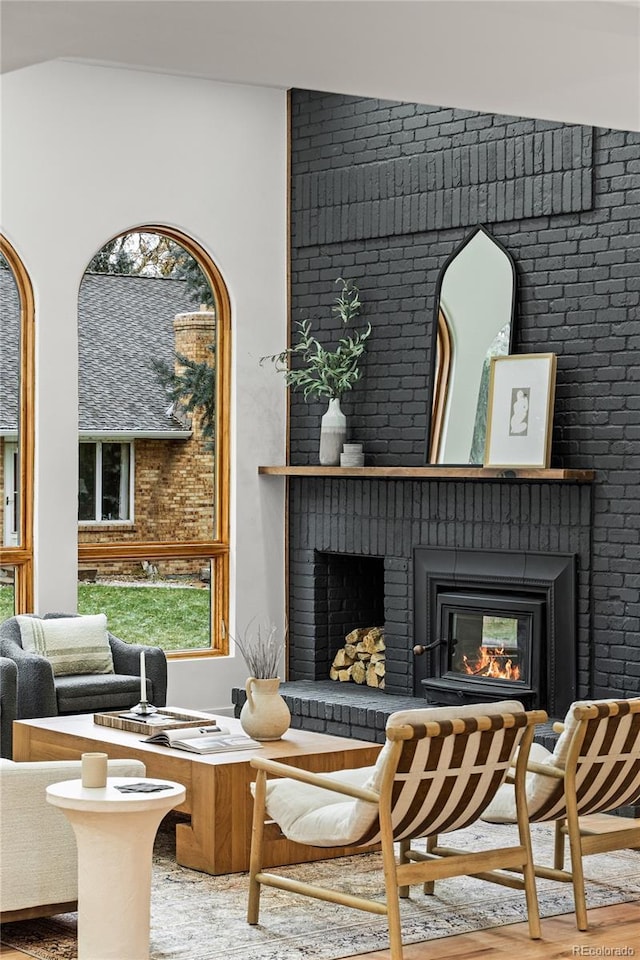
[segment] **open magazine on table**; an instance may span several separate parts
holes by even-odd
[[[148,737],[144,738],[144,742],[170,747],[200,754],[239,750],[262,747],[260,742],[242,734],[231,734],[228,728],[214,725],[160,731]]]

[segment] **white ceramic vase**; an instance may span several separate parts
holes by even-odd
[[[247,699],[241,711],[240,722],[245,733],[254,739],[261,741],[278,740],[288,730],[291,720],[290,711],[284,699],[279,693],[280,678],[258,679],[254,677],[249,677],[245,685]]]
[[[347,433],[346,418],[341,410],[339,398],[331,398],[329,402],[328,408],[321,421],[321,428],[319,457],[320,465],[327,466],[340,465],[340,456]]]

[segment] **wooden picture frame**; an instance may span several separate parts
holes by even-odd
[[[550,461],[557,355],[550,354],[525,354],[496,357],[491,360],[484,467],[533,467],[548,468]]]

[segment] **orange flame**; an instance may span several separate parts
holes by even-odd
[[[472,662],[466,655],[462,656],[464,671],[469,675],[516,681],[520,679],[520,667],[511,660],[505,653],[504,648],[493,648],[485,646],[480,646],[478,652],[478,658]]]

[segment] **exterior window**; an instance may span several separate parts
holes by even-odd
[[[106,613],[111,630],[126,642],[144,642],[163,647],[169,657],[228,655],[229,555],[229,457],[230,299],[222,277],[208,255],[187,236],[171,228],[148,225],[111,238],[91,259],[80,285],[78,303],[79,380],[78,611]]]
[[[126,521],[131,520],[129,495],[132,457],[130,443],[106,442],[81,442],[79,453],[79,522],[103,522]]]
[[[33,609],[33,505],[34,455],[34,399],[35,395],[34,352],[35,318],[33,292],[25,267],[11,244],[0,234],[0,489],[4,504],[0,512],[0,620],[13,613],[23,613]]]
[[[20,496],[19,484],[20,470],[18,444],[4,440],[4,535],[3,542],[5,546],[18,546],[20,527],[20,512],[19,508]]]

